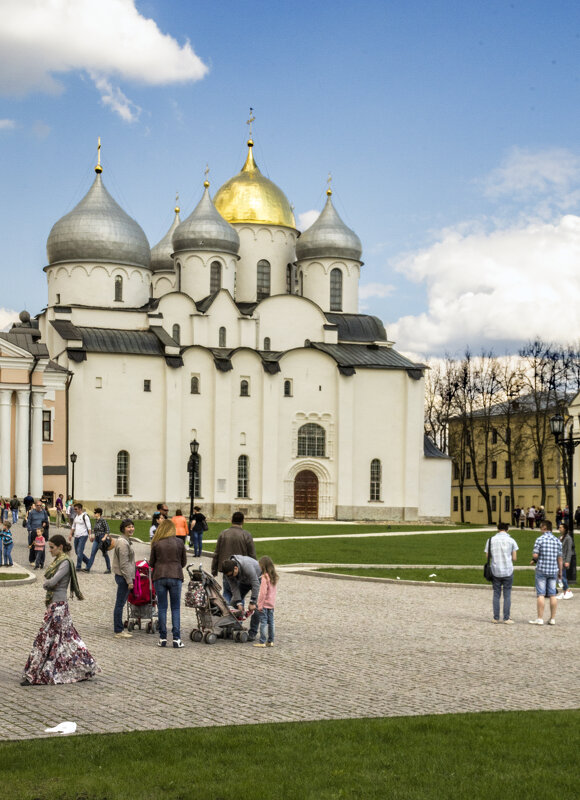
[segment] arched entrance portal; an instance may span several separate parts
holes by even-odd
[[[294,482],[294,517],[300,519],[318,519],[319,484],[317,476],[310,470],[303,470],[296,475]]]

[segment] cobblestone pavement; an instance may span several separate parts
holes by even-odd
[[[103,575],[104,563],[99,553],[91,574],[79,576],[87,600],[70,604],[74,623],[104,672],[92,681],[66,686],[20,687],[21,672],[44,613],[42,582],[0,589],[3,613],[0,618],[0,739],[20,739],[44,736],[43,730],[65,720],[76,721],[79,733],[360,717],[377,717],[491,710],[573,708],[579,695],[580,595],[559,604],[556,626],[533,627],[527,623],[536,616],[534,590],[513,592],[512,605],[513,626],[491,624],[491,593],[472,589],[329,580],[284,571],[280,580],[276,613],[276,646],[268,650],[226,641],[210,645],[193,643],[188,639],[195,620],[191,609],[182,609],[182,635],[187,647],[181,650],[157,648],[157,637],[136,630],[132,640],[114,640],[111,621],[116,586],[111,575]],[[15,562],[26,564],[23,529],[15,526]],[[138,544],[138,555],[146,556],[149,547]]]

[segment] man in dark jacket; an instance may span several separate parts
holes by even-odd
[[[251,534],[243,528],[244,516],[243,512],[237,510],[232,516],[232,523],[231,527],[222,531],[218,538],[212,561],[211,571],[213,576],[218,576],[218,571],[222,571],[222,565],[224,561],[230,559],[233,555],[238,554],[256,559],[255,545]],[[227,578],[223,579],[223,591],[224,599],[229,603],[232,597]]]
[[[261,569],[257,560],[252,557],[237,554],[223,561],[222,566],[223,573],[228,582],[232,596],[232,602],[239,610],[243,610],[243,602],[246,595],[250,591],[250,601],[248,610],[253,612],[250,622],[248,641],[255,640],[258,632],[260,617],[257,607],[257,603],[260,586]]]

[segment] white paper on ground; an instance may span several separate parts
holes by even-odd
[[[65,721],[52,728],[45,729],[45,732],[50,733],[73,734],[72,733],[76,732],[77,726],[76,722],[69,721]]]

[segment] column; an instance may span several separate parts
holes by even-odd
[[[28,481],[28,436],[29,414],[29,390],[16,390],[17,405],[16,406],[16,435],[15,458],[15,483],[14,492],[19,497],[23,497],[27,495],[29,490]]]
[[[31,493],[35,498],[43,495],[43,406],[44,392],[34,391],[32,395],[31,460],[30,479],[30,489]]]
[[[11,412],[12,390],[0,390],[0,495],[4,497],[11,497]]]

